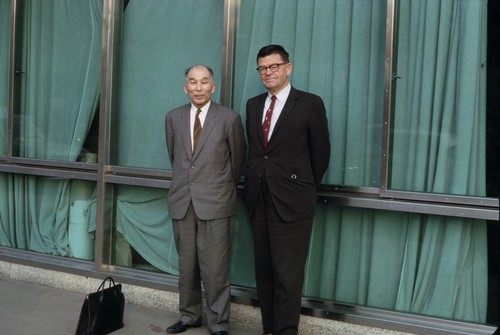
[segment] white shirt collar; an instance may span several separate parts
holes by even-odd
[[[201,112],[200,114],[206,115],[207,112],[210,106],[211,102],[211,100],[210,100],[201,108]],[[192,115],[196,114],[198,108],[191,103],[191,111]]]
[[[281,91],[276,94],[276,99],[279,101],[283,103],[287,99],[289,94],[291,90],[291,85],[289,82],[288,85],[284,87]],[[268,95],[268,99],[270,99],[272,95],[269,92]]]

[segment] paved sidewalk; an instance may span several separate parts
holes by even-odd
[[[70,274],[41,268],[0,261],[0,335],[74,335],[83,302],[87,293],[96,291],[103,279]],[[122,284],[126,302],[123,328],[112,333],[114,335],[149,335],[166,334],[166,328],[177,321],[178,296],[176,293],[139,286]],[[353,324],[345,322],[302,315],[299,328],[299,335],[410,335],[412,334]],[[231,335],[261,335],[260,313],[258,308],[233,302],[231,306]],[[207,327],[191,328],[183,334],[188,335],[209,335]]]
[[[66,335],[74,334],[85,294],[59,289],[22,281],[11,280],[0,274],[0,335],[23,335],[27,334]],[[165,329],[170,325],[176,322],[178,317],[177,313],[141,306],[129,303],[125,295],[126,302],[123,328],[112,333],[114,335],[149,335],[166,334]],[[231,335],[255,335],[260,334],[259,329],[247,329],[237,325],[231,325]],[[208,331],[205,325],[199,328],[190,329],[183,334],[190,335],[207,335]]]

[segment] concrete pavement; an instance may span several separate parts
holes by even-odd
[[[0,273],[0,334],[7,335],[43,334],[50,335],[67,335],[74,334],[85,294],[22,281],[10,280]],[[129,302],[125,295],[126,301],[124,316],[124,327],[112,333],[114,335],[151,335],[164,334],[167,327],[177,321],[178,313],[143,306]],[[255,335],[260,333],[258,328],[251,329],[232,324],[231,334],[238,335]],[[206,325],[198,328],[190,329],[183,334],[190,335],[208,335]]]
[[[73,274],[7,262],[0,261],[0,335],[7,335],[65,335],[74,334],[83,302],[86,294],[96,291],[102,280]],[[123,284],[122,290],[125,296],[124,328],[111,333],[115,335],[149,335],[166,334],[165,329],[178,320],[178,297],[176,293],[144,287]],[[407,333],[352,324],[344,322],[302,315],[299,328],[299,335],[412,335]],[[261,335],[260,311],[256,307],[232,303],[231,308],[231,335]],[[182,334],[189,335],[208,335],[208,329],[204,326],[190,329]]]

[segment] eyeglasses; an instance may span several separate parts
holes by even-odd
[[[267,66],[261,66],[256,68],[256,69],[261,75],[266,73],[268,68],[272,72],[276,72],[279,70],[279,66],[282,65],[289,64],[286,62],[284,63],[278,63],[272,64],[266,67]]]

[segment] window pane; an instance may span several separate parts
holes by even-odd
[[[366,209],[343,207],[321,204],[317,208],[306,272],[304,296],[407,313],[473,322],[484,323],[486,319],[488,282],[487,246],[486,239],[486,221],[478,220]]]
[[[23,22],[22,28],[17,31],[16,52],[16,86],[19,90],[15,92],[14,147],[14,155],[18,157],[70,161],[76,161],[81,154],[91,151],[95,154],[96,148],[86,147],[98,104],[99,94],[102,13],[102,2],[97,0],[71,1],[31,0],[19,2],[19,19]]]
[[[262,46],[274,43],[281,44],[289,52],[293,68],[291,84],[298,89],[309,91],[322,97],[326,106],[332,149],[331,161],[323,183],[378,187],[380,172],[381,130],[383,112],[384,62],[386,7],[385,1],[373,1],[368,3],[364,0],[346,1],[278,1],[258,0],[254,1],[242,1],[239,7],[236,40],[235,69],[234,108],[244,114],[247,99],[264,91],[256,69],[256,54]]]
[[[22,175],[0,173],[0,246],[32,251],[53,255],[78,258],[90,261],[94,260],[94,247],[95,213],[92,209],[95,205],[94,191],[95,187],[94,182]]]
[[[7,154],[7,139],[8,133],[7,129],[8,123],[8,103],[9,63],[10,59],[9,55],[10,49],[11,21],[11,0],[0,0],[0,134],[0,156]]]
[[[116,185],[116,198],[114,202],[114,210],[113,241],[112,264],[149,271],[159,271],[178,276],[178,256],[175,245],[170,217],[167,208],[167,190],[123,185]],[[238,213],[235,220],[233,239],[233,246],[231,254],[231,284],[249,287],[255,287],[254,278],[253,253],[250,226],[243,203],[240,199]]]
[[[452,0],[436,1],[405,1],[399,1],[399,15],[397,31],[397,78],[395,88],[390,188],[400,190],[461,195],[486,196],[485,166],[486,106],[486,1],[456,1]]]
[[[119,91],[119,106],[112,112],[111,163],[116,165],[165,169],[171,168],[168,160],[165,137],[164,120],[166,112],[178,106],[190,103],[183,90],[184,78],[184,70],[194,64],[204,64],[210,66],[214,71],[217,90],[213,96],[213,100],[218,100],[222,54],[223,0],[189,0],[179,1],[145,0],[136,1],[132,0],[127,5],[124,12]]]

